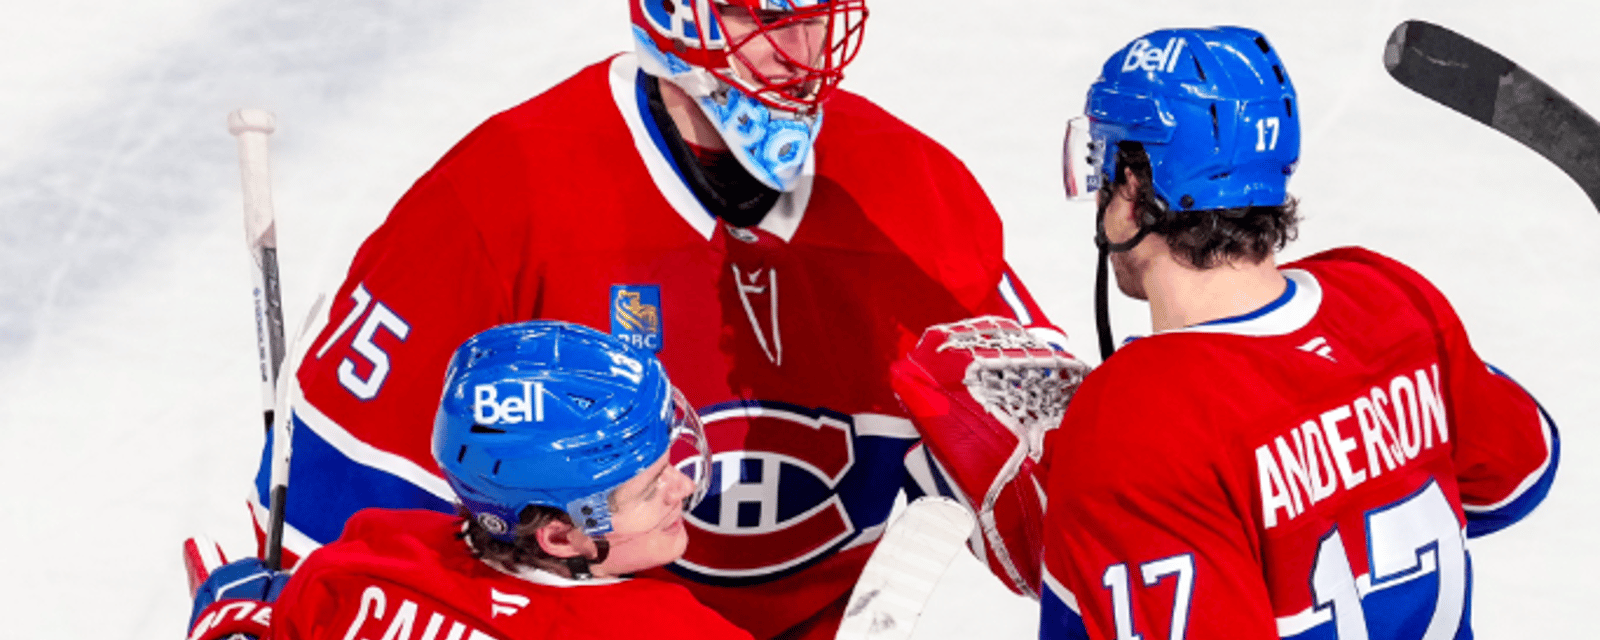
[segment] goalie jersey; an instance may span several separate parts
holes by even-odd
[[[1470,637],[1471,566],[1464,539],[1494,532],[1527,515],[1547,494],[1557,465],[1559,445],[1555,428],[1528,392],[1478,358],[1448,301],[1422,277],[1392,260],[1359,248],[1328,251],[1282,267],[1288,289],[1277,301],[1254,313],[1134,340],[1087,377],[1047,446],[1050,476],[1041,638],[1371,638],[1375,640]]]
[[[1030,325],[1045,319],[1003,260],[1000,220],[967,169],[940,145],[856,95],[835,93],[806,178],[758,226],[739,228],[720,223],[696,199],[676,169],[646,102],[646,81],[629,54],[587,68],[553,89],[480,125],[421,178],[363,245],[319,324],[307,332],[289,392],[294,430],[285,540],[288,551],[300,555],[337,537],[347,518],[362,507],[423,508],[452,512],[452,496],[430,454],[430,434],[449,355],[466,337],[496,324],[538,318],[562,319],[598,328],[657,354],[704,421],[713,456],[710,494],[689,514],[690,542],[686,556],[655,576],[685,583],[699,599],[760,638],[786,632],[831,637],[852,587],[909,475],[905,461],[918,439],[888,384],[888,367],[931,324],[984,314],[1005,315]],[[266,496],[270,461],[264,456],[256,492]],[[492,399],[507,412],[522,398]],[[267,522],[258,499],[257,523]]]

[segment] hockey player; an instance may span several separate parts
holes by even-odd
[[[1285,189],[1299,156],[1301,106],[1278,53],[1260,33],[1240,28],[1159,30],[1136,40],[1109,58],[1087,99],[1088,148],[1067,148],[1069,173],[1091,172],[1097,188],[1102,241],[1110,243],[1118,286],[1127,296],[1148,301],[1155,334],[1129,342],[1086,378],[1045,447],[1049,474],[1042,638],[1470,638],[1471,565],[1464,540],[1508,527],[1541,503],[1559,460],[1556,429],[1528,392],[1479,359],[1450,303],[1425,279],[1393,259],[1357,247],[1337,249],[1279,266],[1273,254],[1295,235],[1297,203]]]
[[[462,640],[557,638],[747,638],[751,636],[697,602],[682,586],[630,575],[678,559],[688,545],[683,510],[698,488],[678,467],[704,465],[704,435],[696,415],[670,383],[658,361],[599,331],[561,322],[537,321],[498,326],[474,336],[454,353],[435,423],[432,452],[458,498],[459,516],[412,510],[366,509],[351,519],[340,539],[307,556],[285,585],[269,585],[270,575],[255,561],[236,563],[216,572],[200,590],[191,639],[206,640],[238,633],[288,640],[353,638],[450,638]]]
[[[332,301],[301,347],[288,395],[295,427],[285,543],[288,561],[336,538],[353,512],[372,506],[450,510],[451,493],[428,451],[429,409],[453,345],[488,326],[538,317],[596,326],[662,360],[705,422],[713,453],[710,494],[685,520],[693,535],[682,559],[651,575],[685,583],[699,599],[758,637],[830,637],[896,498],[919,468],[918,438],[889,386],[887,368],[930,324],[992,313],[1033,325],[1045,319],[1003,260],[999,218],[968,170],[943,147],[859,96],[837,89],[842,72],[859,49],[866,9],[862,0],[710,0],[702,3],[629,0],[636,52],[607,59],[478,127],[422,177],[360,248]],[[257,495],[266,496],[270,464],[262,464]]]

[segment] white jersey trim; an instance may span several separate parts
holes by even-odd
[[[1074,593],[1063,585],[1046,567],[1042,575],[1043,587],[1059,599],[1075,614],[1082,617],[1082,610]]]
[[[1462,510],[1471,513],[1488,513],[1504,508],[1523,496],[1532,488],[1544,480],[1554,459],[1553,436],[1553,427],[1544,410],[1540,409],[1536,411],[1538,415],[1546,453],[1543,462],[1519,483],[1517,487],[1506,497],[1494,503],[1485,505],[1475,505],[1462,502]]]
[[[298,530],[292,524],[284,522],[281,543],[283,548],[302,559],[312,552],[321,547],[321,544]],[[268,531],[271,520],[270,510],[256,493],[252,482],[252,495],[255,499],[250,502],[250,507],[257,526],[264,532]]]
[[[1265,337],[1285,335],[1305,327],[1316,315],[1320,309],[1323,293],[1319,283],[1311,273],[1298,269],[1286,269],[1279,272],[1297,286],[1290,299],[1277,308],[1260,315],[1241,320],[1202,324],[1164,331],[1156,333],[1200,333],[1227,334],[1254,337]]]
[[[701,204],[678,175],[671,160],[663,155],[655,143],[639,109],[636,93],[637,74],[639,70],[636,57],[632,53],[615,56],[610,66],[609,83],[614,101],[628,128],[636,149],[657,189],[672,207],[703,237],[709,240],[714,233],[716,220]]]
[[[292,380],[289,401],[294,415],[323,440],[356,463],[382,471],[402,479],[433,494],[447,503],[455,503],[456,495],[444,479],[404,457],[381,450],[357,439],[324,414],[305,398],[297,380]]]
[[[1034,323],[1031,314],[1016,291],[1015,286],[1009,274],[1002,274],[1002,278],[999,284],[999,291],[1003,299],[1011,309],[1019,324],[1025,327]]]
[[[1315,604],[1296,613],[1276,617],[1279,637],[1287,638],[1305,633],[1321,625],[1334,622],[1334,613],[1332,608],[1325,607],[1319,608]],[[1431,575],[1436,575],[1437,564],[1421,564],[1424,570],[1417,570],[1382,579],[1378,585],[1373,584],[1370,572],[1355,576],[1354,587],[1358,600],[1364,600],[1371,594],[1402,586]],[[1461,530],[1461,535],[1465,540],[1465,532]]]
[[[518,567],[514,569],[502,566],[498,562],[482,561],[488,566],[500,572],[534,584],[563,588],[602,586],[617,584],[628,581],[628,578],[616,578],[596,577],[584,580],[576,580],[564,577],[545,570],[529,567]]]
[[[682,218],[705,239],[710,240],[715,232],[717,220],[700,202],[678,174],[673,162],[656,144],[638,104],[637,89],[638,60],[632,52],[613,57],[608,78],[613,99],[628,128],[636,150],[658,191]],[[786,242],[793,238],[802,220],[812,194],[815,172],[815,150],[808,156],[794,191],[781,194],[773,208],[757,226]]]
[[[920,435],[912,421],[906,418],[882,414],[868,413],[853,414],[856,435],[861,436],[875,436],[902,439],[919,439]]]
[[[1285,616],[1277,617],[1276,622],[1279,636],[1286,638],[1299,635],[1333,620],[1333,613],[1331,608],[1318,609],[1309,608],[1298,613]]]

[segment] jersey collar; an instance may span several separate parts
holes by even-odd
[[[547,586],[567,588],[578,587],[602,586],[626,582],[629,578],[616,578],[596,577],[584,580],[576,580],[534,567],[522,566],[511,567],[496,561],[485,558],[479,558],[480,562],[498,572],[535,584]],[[469,549],[472,544],[468,543]]]
[[[658,191],[680,216],[703,237],[709,240],[715,232],[717,220],[697,199],[671,159],[671,154],[652,119],[641,87],[642,75],[634,53],[615,56],[610,63],[608,79],[613,99],[629,130],[636,151]],[[806,161],[798,184],[794,190],[781,195],[774,207],[762,220],[758,227],[789,243],[797,230],[810,199],[814,181],[816,151]]]
[[[630,578],[611,578],[597,577],[585,580],[576,580],[537,568],[526,566],[510,566],[480,555],[469,538],[463,535],[460,539],[477,561],[498,572],[535,584],[557,587],[572,587],[601,586],[625,582]],[[463,522],[459,529],[464,534],[468,528]]]
[[[1158,333],[1202,333],[1227,334],[1256,337],[1278,336],[1292,333],[1307,325],[1315,316],[1321,305],[1323,294],[1320,284],[1311,273],[1299,269],[1285,269],[1280,271],[1288,282],[1285,292],[1275,300],[1250,313]]]

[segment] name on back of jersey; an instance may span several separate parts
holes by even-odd
[[[361,591],[358,611],[342,638],[368,640],[380,638],[387,640],[497,640],[494,636],[479,629],[454,613],[438,607],[428,600],[408,598],[405,593],[392,594],[378,584],[372,584]],[[527,602],[526,596],[509,604],[501,600],[505,594],[496,593],[492,616],[518,613]]]
[[[1401,468],[1428,451],[1449,441],[1449,427],[1439,380],[1438,364],[1434,363],[1409,374],[1397,374],[1385,384],[1373,386],[1338,405],[1281,430],[1255,450],[1264,527],[1269,529],[1299,517],[1317,504],[1372,479]]]

